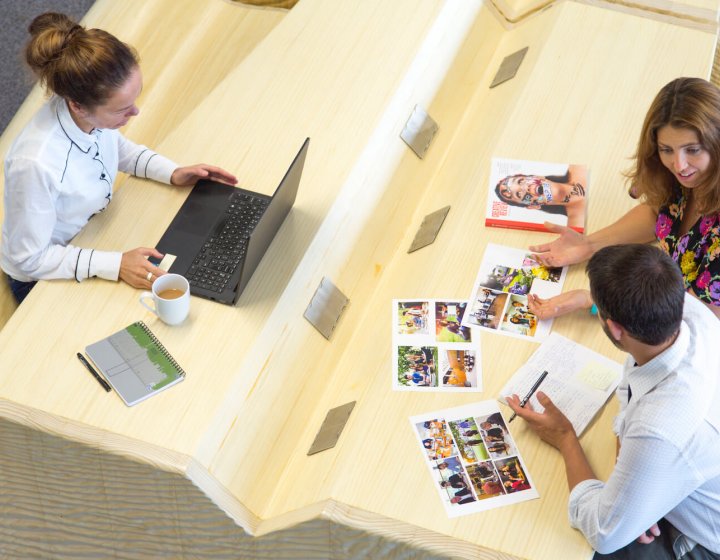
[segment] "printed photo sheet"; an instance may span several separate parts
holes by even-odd
[[[514,394],[524,397],[544,370],[549,372],[537,390],[547,394],[558,408],[566,415],[573,425],[576,433],[579,437],[617,387],[622,375],[622,365],[557,333],[552,333],[521,368],[512,377],[501,391],[499,400],[505,404],[505,397]],[[535,394],[529,401],[536,411],[544,411]]]
[[[412,299],[393,300],[392,309],[393,341],[393,365],[392,384],[394,390],[413,391],[482,392],[482,382],[479,335],[461,324],[467,308],[466,300],[416,298]]]
[[[553,320],[540,320],[528,310],[528,294],[535,294],[542,298],[549,298],[560,294],[567,272],[567,268],[549,268],[539,264],[528,250],[488,244],[468,303],[468,309],[463,318],[462,326],[477,327],[504,335],[539,342],[549,335]]]
[[[496,402],[492,401],[481,401],[473,404],[411,417],[410,421],[429,472],[432,484],[436,488],[448,517],[456,517],[540,497],[535,487]]]

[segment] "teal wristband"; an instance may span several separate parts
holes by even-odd
[[[593,303],[590,309],[590,313],[593,315],[597,315],[598,311],[597,306]]]

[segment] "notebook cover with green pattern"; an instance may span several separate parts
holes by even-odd
[[[162,344],[141,320],[110,336],[86,347],[86,353],[101,372],[103,376],[127,405],[131,406],[183,380],[186,374]]]

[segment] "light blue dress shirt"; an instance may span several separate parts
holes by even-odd
[[[620,412],[615,425],[622,446],[615,468],[607,482],[588,480],[581,482],[570,492],[569,515],[571,524],[580,530],[599,553],[610,553],[629,544],[663,516],[685,535],[686,548],[697,543],[720,554],[720,322],[706,306],[691,295],[686,295],[683,321],[679,335],[672,346],[648,363],[637,367],[631,357],[627,361],[623,378],[618,389]],[[628,403],[628,384],[633,395]]]

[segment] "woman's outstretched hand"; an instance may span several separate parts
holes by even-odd
[[[534,253],[537,260],[542,264],[549,267],[559,267],[586,261],[592,254],[592,247],[585,236],[568,227],[545,222],[545,227],[549,232],[558,234],[561,236],[551,242],[528,247]]]

